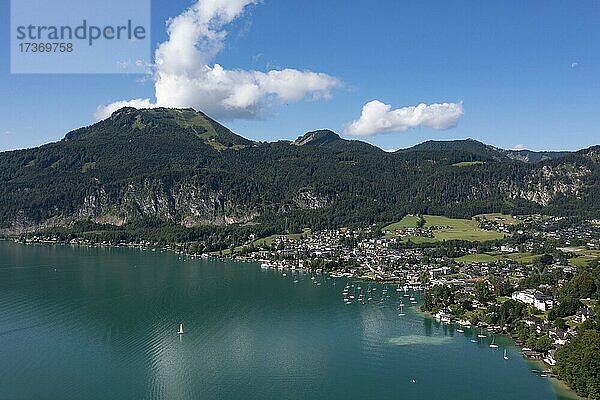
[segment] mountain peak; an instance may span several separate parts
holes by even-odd
[[[170,135],[193,135],[217,150],[223,150],[229,148],[235,149],[251,145],[253,142],[234,133],[202,112],[189,108],[180,109],[174,108],[158,108],[138,109],[130,107],[124,107],[112,113],[110,117],[89,127],[81,128],[68,133],[65,138],[66,141],[76,140],[98,136],[107,137],[116,135],[121,136]]]
[[[318,130],[309,132],[295,140],[292,144],[299,146],[309,145],[314,146],[320,146],[324,145],[329,144],[336,141],[343,140],[339,135],[332,131],[327,129],[322,130]]]

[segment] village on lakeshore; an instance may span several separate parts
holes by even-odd
[[[596,323],[598,304],[592,297],[596,293],[577,293],[585,289],[588,280],[597,278],[589,270],[589,266],[597,266],[600,255],[600,221],[536,215],[516,216],[497,214],[484,214],[468,220],[426,215],[408,215],[399,222],[384,226],[315,231],[307,229],[300,233],[275,235],[265,238],[248,237],[247,242],[222,250],[207,252],[205,243],[191,243],[162,246],[162,250],[175,250],[183,257],[227,257],[260,263],[262,268],[295,273],[305,272],[361,281],[376,281],[398,286],[398,291],[423,291],[421,310],[431,314],[441,323],[476,330],[486,330],[492,334],[509,334],[522,349],[523,356],[533,360],[542,360],[550,366],[556,365],[556,352],[577,335],[578,327]],[[89,239],[74,238],[69,243],[82,245],[126,245],[155,250],[160,244],[151,242],[129,243],[94,242]],[[28,242],[62,242],[58,237],[35,235],[19,239]],[[367,293],[360,292],[357,303],[365,304]],[[344,302],[352,303],[345,293]]]

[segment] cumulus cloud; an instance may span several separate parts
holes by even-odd
[[[462,103],[420,104],[416,106],[412,106],[394,109],[389,105],[377,100],[373,100],[363,106],[360,118],[347,125],[345,132],[350,135],[359,136],[368,136],[388,132],[403,132],[411,128],[422,126],[428,127],[439,130],[447,129],[456,126],[463,113],[463,107]]]
[[[108,105],[103,105],[98,107],[94,115],[99,120],[107,118],[114,112],[124,107],[145,108],[153,108],[157,106],[148,99],[143,99],[139,98],[125,101],[120,101],[114,102]]]
[[[513,148],[512,150],[518,151],[525,150],[526,148],[524,144],[516,144]]]
[[[155,53],[155,63],[153,73],[156,102],[146,99],[139,99],[120,101],[99,107],[95,116],[100,119],[110,116],[111,112],[123,106],[142,107],[192,107],[203,111],[214,117],[227,119],[260,117],[268,107],[275,103],[286,102],[296,102],[307,98],[314,99],[330,97],[331,90],[341,85],[340,80],[324,73],[291,69],[272,70],[267,72],[237,69],[229,70],[214,62],[219,53],[223,50],[227,35],[226,26],[242,15],[247,6],[258,2],[258,0],[199,0],[183,13],[167,21],[168,40],[160,44]]]

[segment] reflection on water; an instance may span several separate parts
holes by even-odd
[[[323,276],[262,270],[256,264],[183,258],[173,254],[138,250],[26,245],[0,241],[0,399],[139,399],[305,399],[309,398],[350,399],[398,398],[409,399],[557,399],[548,381],[533,375],[514,349],[509,348],[510,361],[502,360],[502,347],[511,345],[505,338],[496,337],[501,351],[488,348],[490,338],[471,343],[469,330],[461,334],[418,313],[418,305],[406,304],[398,316],[403,294],[382,285],[362,285],[344,280],[336,281]],[[347,305],[341,291],[349,284],[357,300]],[[183,335],[176,334],[180,322],[186,327]],[[358,301],[361,292],[365,301]]]
[[[424,331],[425,335],[429,336],[432,335],[433,329],[433,320],[429,318],[425,318],[423,319]]]
[[[412,335],[406,335],[402,336],[396,337],[389,339],[389,342],[394,345],[400,346],[423,345],[439,345],[449,343],[452,339],[451,337],[443,336],[434,336]]]

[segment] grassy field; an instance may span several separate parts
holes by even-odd
[[[270,246],[277,237],[284,236],[292,240],[299,240],[302,235],[310,236],[312,232],[309,228],[305,228],[302,233],[298,233],[283,235],[277,234],[262,238],[257,239],[252,243],[256,247]],[[223,249],[222,253],[224,256],[229,255],[232,253],[231,249]],[[233,253],[241,252],[244,246],[238,246],[233,249]],[[209,253],[212,255],[219,255],[221,252],[217,251]]]
[[[512,253],[504,255],[504,257],[512,260],[524,265],[528,265],[532,264],[540,258],[541,258],[541,255],[534,255],[530,253]]]
[[[420,219],[416,216],[412,215],[406,215],[401,221],[388,225],[383,228],[383,231],[388,231],[393,232],[398,229],[405,228],[415,228],[417,224],[418,219]]]
[[[470,264],[480,262],[493,262],[498,260],[498,258],[489,254],[482,253],[480,254],[471,254],[467,255],[457,258],[455,258],[455,261],[466,264]]]
[[[425,215],[425,227],[437,228],[434,232],[435,239],[439,241],[444,240],[458,240],[479,241],[483,241],[500,239],[505,236],[501,233],[490,231],[485,231],[479,228],[477,222],[473,220],[461,219],[455,219],[439,216],[435,216]]]
[[[429,243],[448,240],[486,241],[504,238],[504,234],[491,231],[484,231],[478,227],[478,222],[474,220],[449,218],[442,216],[424,215],[425,222],[424,227],[428,227],[433,229],[434,238],[418,236],[407,236],[403,237],[403,241],[411,241],[414,243]],[[395,230],[403,228],[416,227],[418,217],[414,216],[405,216],[401,221],[389,225],[383,228],[387,237],[396,237]]]
[[[494,253],[486,253],[470,254],[460,257],[454,259],[455,261],[470,264],[478,262],[490,262],[504,260],[511,260],[523,265],[531,265],[542,256],[529,253],[504,253],[496,252]],[[577,267],[589,266],[593,260],[600,260],[600,250],[583,250],[582,252],[578,252],[578,256],[570,259],[568,262]]]
[[[277,235],[272,235],[268,237],[258,239],[253,242],[254,246],[258,247],[261,246],[270,246],[277,237],[283,236],[283,235],[275,234]],[[295,240],[299,240],[303,234],[309,236],[311,235],[311,230],[307,228],[306,227],[302,233],[298,233],[290,234],[285,235],[288,239]]]
[[[530,253],[494,253],[483,253],[471,254],[457,258],[454,260],[465,264],[470,264],[478,262],[484,263],[485,262],[491,262],[503,260],[511,260],[523,265],[530,265],[540,257],[539,255],[534,255]]]
[[[508,225],[517,225],[523,222],[518,219],[512,216],[498,213],[490,213],[488,214],[481,214],[476,216],[475,218],[478,218],[493,221],[499,224]]]
[[[573,265],[579,267],[589,266],[590,263],[595,260],[600,260],[600,250],[583,250],[577,252],[577,257],[572,258],[568,261]]]
[[[451,165],[454,167],[462,168],[477,165],[481,165],[486,164],[482,161],[472,161],[468,162],[461,162],[453,164]]]

